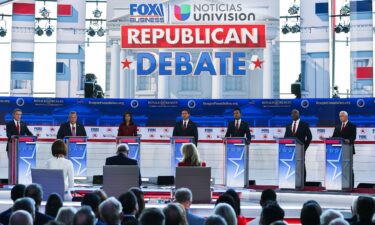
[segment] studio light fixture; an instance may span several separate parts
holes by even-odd
[[[87,34],[92,37],[94,37],[96,33],[96,31],[90,26],[87,30]]]
[[[342,33],[340,32],[349,33],[350,29],[350,24],[346,24],[342,25],[340,22],[335,28],[336,29],[334,29],[336,33]]]
[[[99,18],[102,16],[102,12],[103,11],[99,10],[98,5],[98,1],[96,1],[96,9],[92,12],[95,18]]]
[[[105,34],[105,30],[101,27],[96,31],[98,32],[96,32],[99,37],[103,37]]]
[[[54,29],[49,23],[48,25],[45,29],[45,32],[48,37],[52,36],[54,31]]]
[[[294,1],[294,4],[288,9],[288,13],[291,15],[297,15],[299,13],[299,9],[300,9],[299,5],[297,5]]]
[[[300,32],[300,26],[297,24],[295,24],[295,25],[291,27],[291,31],[292,33],[296,33]]]
[[[350,14],[350,6],[347,2],[345,5],[344,4],[340,10],[340,15],[343,16],[349,16]]]
[[[282,28],[281,30],[283,34],[289,34],[287,33],[291,32],[291,27],[287,24],[285,24]]]
[[[43,29],[38,25],[37,25],[35,29],[35,33],[39,36],[42,36],[44,33]]]
[[[0,27],[0,37],[5,37],[7,33],[7,29],[3,27]]]
[[[45,6],[41,9],[40,10],[39,12],[43,18],[49,18],[50,14],[50,12]]]

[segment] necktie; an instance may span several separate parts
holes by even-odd
[[[72,126],[72,136],[76,136],[75,126]]]
[[[183,127],[185,130],[187,128],[187,124],[185,120],[184,122]]]
[[[236,120],[236,129],[239,130],[239,120]]]
[[[20,130],[19,121],[17,121],[16,128],[19,135],[20,135]]]
[[[341,132],[342,132],[345,127],[345,123],[342,123]]]
[[[292,130],[294,136],[296,132],[296,121],[294,121],[293,128],[293,132]]]

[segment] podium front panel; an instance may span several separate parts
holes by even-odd
[[[280,141],[279,139],[278,166],[279,188],[282,189],[282,188],[287,189],[295,189],[297,185],[296,180],[296,169],[297,162],[296,158],[297,153],[296,144],[296,140],[290,139],[281,139]]]
[[[231,187],[240,187],[242,188],[248,185],[248,147],[244,138],[228,138],[224,139],[225,149],[225,161],[224,159],[225,165],[224,169],[225,179],[225,185]]]
[[[178,164],[183,158],[181,151],[181,148],[183,144],[189,143],[193,143],[194,141],[194,137],[173,137],[170,139],[171,145],[171,169],[174,175],[175,171],[175,169],[178,165]]]
[[[64,139],[66,144],[67,144],[68,150],[67,158],[73,163],[74,172],[74,176],[77,177],[86,177],[87,175],[87,137],[80,137],[76,136],[78,137],[67,137]]]
[[[117,145],[126,144],[128,145],[129,149],[129,158],[134,159],[138,161],[138,165],[140,162],[140,137],[117,137],[116,140]]]
[[[342,145],[343,147],[341,140],[326,140],[326,163],[325,186],[327,190],[341,190],[343,189],[342,182],[342,150]]]

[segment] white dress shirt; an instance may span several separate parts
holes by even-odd
[[[53,157],[46,161],[46,168],[48,169],[52,169],[63,170],[64,181],[65,187],[65,191],[68,191],[69,189],[74,187],[74,172],[73,165],[71,161],[62,157]]]

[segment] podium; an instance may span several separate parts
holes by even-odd
[[[120,136],[116,138],[116,140],[117,146],[123,144],[127,144],[129,148],[129,157],[138,161],[138,164],[140,164],[140,136]]]
[[[37,136],[11,136],[11,146],[9,158],[9,172],[8,176],[9,180],[9,184],[28,184],[32,183],[31,174],[31,169],[36,168],[36,146]]]
[[[344,139],[340,138],[325,139],[326,153],[326,159],[325,182],[325,186],[326,190],[352,190],[353,170],[353,150],[351,145],[345,143]]]
[[[74,170],[74,177],[86,177],[87,175],[87,137],[79,136],[69,136],[64,138],[64,142],[66,143],[68,151],[67,154],[67,158],[72,161]]]
[[[298,139],[294,138],[282,138],[278,140],[278,148],[279,146],[278,155],[278,166],[279,188],[282,189],[304,189],[304,145]]]
[[[249,149],[247,144],[246,146],[246,139],[241,137],[237,138],[236,136],[232,138],[225,138],[223,139],[225,147],[224,162],[224,182],[226,186],[233,187],[239,187],[243,188],[248,186],[248,171],[249,153]]]
[[[186,143],[194,143],[194,137],[186,136],[185,137],[181,136],[175,136],[170,138],[171,150],[171,168],[172,174],[175,174],[175,169],[178,165],[178,164],[183,158],[181,151],[181,146]]]

